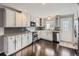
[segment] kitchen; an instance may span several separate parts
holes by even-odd
[[[6,56],[67,56],[65,55],[72,56],[77,56],[79,55],[78,50],[79,45],[78,38],[78,25],[79,9],[79,5],[76,3],[48,3],[44,4],[40,3],[10,3],[6,4],[8,3],[2,3],[4,4],[0,4],[0,54]]]

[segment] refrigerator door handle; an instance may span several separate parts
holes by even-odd
[[[77,37],[77,33],[75,28],[74,31],[75,39]]]

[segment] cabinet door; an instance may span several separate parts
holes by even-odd
[[[45,19],[42,19],[42,27],[45,27]]]
[[[15,11],[14,11],[7,9],[6,10],[6,18],[5,23],[5,27],[15,27]]]
[[[21,35],[16,35],[16,50],[22,49],[21,48]]]
[[[28,45],[27,36],[27,34],[22,34],[22,47],[24,47]]]
[[[30,45],[32,42],[32,33],[29,33],[29,38],[28,41]]]
[[[0,27],[0,36],[4,35],[4,28],[2,27]]]
[[[29,45],[29,33],[27,36],[27,45]]]
[[[26,19],[26,27],[30,27],[30,15],[28,13],[26,16],[27,21]]]
[[[47,34],[46,31],[41,31],[40,34],[40,38],[47,39],[47,35],[46,37]]]
[[[26,21],[27,19],[26,14],[22,14],[22,27],[26,27]]]
[[[28,42],[27,46],[28,45],[32,43],[32,33],[28,33],[27,38],[27,44]]]
[[[3,15],[4,9],[0,8],[0,27],[3,27],[4,26],[4,22],[2,21],[4,21],[3,17],[4,19]]]
[[[56,21],[52,20],[53,21],[47,20],[45,26],[46,29],[52,29],[52,31],[55,27],[55,22]]]
[[[16,27],[21,27],[22,25],[22,13],[20,13],[16,12]]]
[[[53,41],[53,38],[52,31],[48,31],[46,36],[47,38],[47,40],[52,41]]]
[[[36,26],[36,27],[40,27],[40,19],[39,18],[35,18]]]
[[[0,53],[4,51],[3,47],[4,49],[4,37],[2,36],[0,36]]]
[[[9,36],[8,39],[8,54],[13,53],[15,50],[15,37],[13,36]]]

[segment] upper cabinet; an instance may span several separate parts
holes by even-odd
[[[5,13],[2,12],[6,11],[2,8],[0,8],[0,27],[3,27],[4,26],[4,22],[3,19],[4,21],[3,17],[4,18],[3,14]]]
[[[36,25],[36,27],[44,27],[45,25],[45,19],[40,17],[36,17],[35,19]]]
[[[15,27],[16,26],[15,21],[15,11],[13,11],[9,9],[5,9],[5,27]]]
[[[27,19],[27,17],[25,13],[20,13],[16,12],[16,27],[26,27]]]
[[[0,8],[0,27],[26,27],[27,25],[28,20],[27,22],[28,18],[29,19],[26,13],[21,13],[8,9],[4,8]]]
[[[40,27],[40,22],[39,18],[35,18],[36,26],[36,27]]]
[[[45,28],[46,29],[50,29],[54,30],[56,25],[55,17],[48,17],[47,19],[46,17]]]
[[[29,17],[25,14],[22,14],[22,27],[26,27],[27,25],[26,26],[27,21],[27,17]]]
[[[16,12],[16,27],[21,27],[22,25],[22,13],[20,13]]]

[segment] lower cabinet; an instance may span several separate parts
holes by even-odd
[[[21,49],[21,35],[17,35],[15,36],[16,40],[16,51],[20,49]]]
[[[32,43],[32,33],[28,33],[28,38],[27,36],[28,44],[28,45]]]
[[[52,41],[53,41],[53,36],[52,31],[48,31],[46,34],[46,36],[47,40]]]
[[[27,34],[22,34],[22,47],[24,47],[28,45]]]
[[[2,36],[0,36],[0,53],[3,53],[3,49],[4,47],[3,48],[4,43],[4,39],[3,41],[4,37]]]
[[[53,38],[52,31],[40,31],[39,36],[41,38],[49,41],[53,41]]]
[[[15,37],[13,36],[7,36],[5,37],[4,38],[4,51],[6,54],[10,54],[14,52],[15,52]]]
[[[32,43],[32,33],[24,33],[26,34],[22,34],[10,35],[5,36],[7,35],[5,35],[3,39],[5,40],[3,42],[4,44],[3,43],[4,47],[3,49],[6,55],[8,55],[12,54],[17,51],[27,46]],[[20,52],[16,54],[17,56],[20,55]],[[1,47],[1,49],[2,49],[2,48]]]

